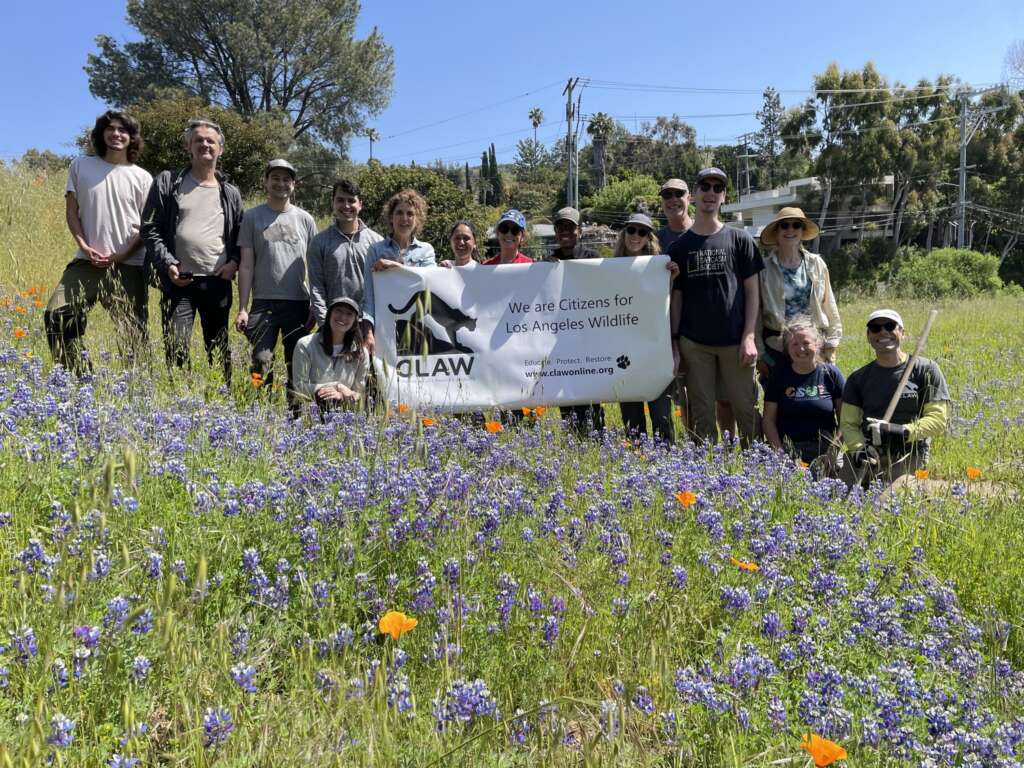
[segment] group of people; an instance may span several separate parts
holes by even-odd
[[[331,191],[332,223],[318,233],[311,215],[292,203],[298,172],[286,159],[270,160],[263,175],[267,202],[244,212],[239,191],[216,168],[226,140],[219,126],[207,120],[191,120],[182,136],[190,163],[178,171],[164,171],[155,178],[134,163],[143,147],[139,123],[122,111],[109,111],[99,117],[90,136],[95,153],[72,161],[66,191],[67,223],[78,249],[51,296],[43,319],[54,360],[81,374],[90,365],[83,343],[88,311],[98,300],[111,310],[128,355],[148,348],[148,271],[158,279],[165,354],[169,367],[188,367],[191,336],[198,315],[208,359],[218,358],[226,381],[232,378],[228,334],[236,274],[240,305],[233,324],[251,342],[253,382],[266,386],[272,382],[274,349],[280,339],[288,372],[287,395],[293,412],[310,400],[325,408],[364,401],[375,347],[373,273],[399,266],[460,268],[481,261],[476,230],[470,221],[455,221],[448,230],[453,259],[438,263],[433,246],[418,239],[426,220],[427,202],[411,188],[392,195],[383,209],[386,237],[363,223],[361,190],[351,179],[336,180]],[[930,440],[946,428],[949,394],[937,364],[918,357],[906,383],[903,318],[891,308],[870,313],[865,332],[877,358],[845,379],[834,362],[843,330],[825,261],[804,247],[819,231],[799,208],[784,208],[760,234],[761,252],[749,234],[720,220],[728,178],[716,167],[699,171],[694,195],[683,179],[668,179],[659,191],[665,223],[659,230],[645,213],[632,214],[618,235],[613,257],[667,254],[671,293],[669,317],[676,382],[652,402],[620,404],[623,425],[630,434],[647,434],[647,412],[655,439],[675,442],[674,408],[684,407],[684,422],[698,440],[716,440],[720,432],[736,433],[746,443],[763,436],[773,445],[812,465],[825,458],[852,482],[895,477],[925,465]],[[481,262],[490,265],[533,262],[521,252],[529,232],[524,214],[511,208],[496,223],[497,254]],[[554,214],[555,247],[548,261],[600,258],[580,242],[581,216],[571,207]],[[604,430],[604,406],[596,403],[562,408],[562,418],[583,436]],[[765,392],[763,415],[758,410],[758,381]]]

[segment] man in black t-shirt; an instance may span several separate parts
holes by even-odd
[[[565,207],[556,212],[553,223],[558,247],[545,260],[556,262],[565,260],[601,258],[597,252],[578,243],[581,219],[579,211],[571,207]],[[595,432],[602,433],[605,424],[603,406],[599,403],[584,405],[559,407],[560,412],[565,426],[572,426],[581,438]]]
[[[756,409],[757,392],[753,368],[757,357],[754,334],[759,304],[758,274],[763,268],[763,262],[752,238],[744,231],[726,226],[719,220],[719,209],[724,202],[727,177],[718,168],[706,168],[697,175],[697,212],[693,226],[672,244],[667,253],[681,270],[673,286],[671,305],[672,331],[687,370],[687,385],[695,434],[703,440],[716,440],[715,396],[717,384],[722,384],[732,406],[740,434],[747,445],[760,434],[760,417]]]
[[[935,362],[919,356],[891,419],[887,421],[882,419],[910,359],[900,346],[905,334],[901,316],[893,309],[881,309],[870,313],[867,323],[867,340],[876,353],[876,360],[855,371],[849,376],[843,391],[840,425],[847,453],[839,476],[851,485],[860,482],[866,486],[878,476],[889,482],[926,466],[932,438],[944,433],[947,424],[950,397],[944,376]]]

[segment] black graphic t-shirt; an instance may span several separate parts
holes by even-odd
[[[884,367],[874,361],[850,374],[843,392],[843,402],[862,408],[863,413],[862,430],[867,435],[868,418],[882,418],[909,361],[895,367]],[[895,424],[907,424],[921,417],[925,403],[948,401],[950,397],[945,379],[939,367],[929,359],[919,356],[891,420]],[[897,438],[891,448],[904,448],[902,438]]]
[[[750,235],[736,228],[725,226],[714,235],[698,235],[691,229],[678,238],[668,250],[668,254],[681,269],[672,288],[682,292],[681,334],[697,343],[712,346],[731,346],[740,344],[744,325],[745,297],[743,281],[747,278],[758,274],[765,265]]]
[[[777,402],[777,427],[781,437],[787,437],[794,443],[819,440],[819,435],[829,437],[836,431],[837,425],[834,410],[835,401],[841,398],[845,382],[842,374],[836,366],[827,363],[817,364],[814,372],[803,374],[794,371],[789,363],[777,366],[767,384],[765,391],[765,402]]]

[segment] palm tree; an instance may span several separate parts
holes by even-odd
[[[534,141],[537,142],[537,129],[543,122],[544,118],[544,114],[542,109],[538,107],[534,107],[530,111],[528,115],[534,130]]]
[[[587,126],[587,133],[592,137],[594,152],[595,185],[599,191],[604,187],[606,174],[606,142],[615,125],[613,120],[607,113],[599,112],[593,115]]]
[[[370,144],[369,155],[369,160],[373,160],[373,145],[375,141],[379,142],[381,137],[378,131],[373,128],[366,128],[363,135],[368,139]]]

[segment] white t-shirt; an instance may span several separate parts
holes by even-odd
[[[133,164],[112,164],[97,156],[80,156],[73,160],[69,170],[66,191],[75,195],[84,236],[89,246],[107,255],[118,253],[140,229],[143,210],[153,178],[146,170]],[[141,244],[123,264],[140,266],[144,263],[145,249]],[[74,258],[89,260],[87,255],[79,248]]]

